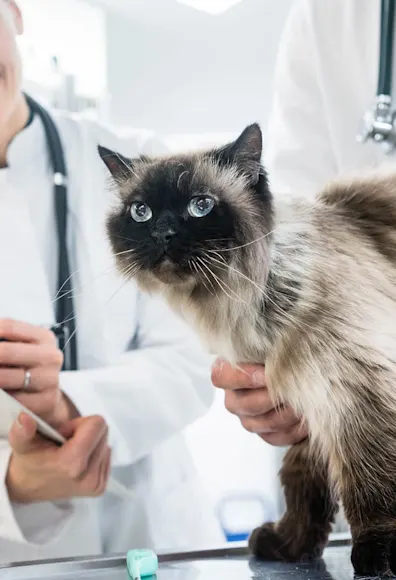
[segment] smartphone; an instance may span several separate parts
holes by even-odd
[[[61,445],[66,442],[65,438],[47,423],[21,404],[5,391],[0,388],[0,438],[8,439],[8,434],[14,422],[21,412],[28,414],[36,421],[39,434],[45,438],[59,445]],[[134,492],[122,484],[117,480],[110,478],[107,485],[107,491],[117,496],[122,499],[129,500],[134,496]]]

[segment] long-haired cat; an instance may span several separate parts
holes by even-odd
[[[98,148],[118,187],[119,199],[107,222],[108,232],[120,270],[135,279],[142,290],[161,294],[173,308],[195,327],[213,352],[235,363],[249,362],[265,364],[271,397],[280,405],[290,405],[307,421],[310,437],[287,451],[280,475],[288,508],[280,522],[267,524],[254,531],[249,541],[252,552],[260,558],[290,561],[320,555],[328,539],[338,502],[342,502],[353,536],[352,561],[357,574],[396,574],[396,176],[334,184],[319,194],[315,200],[273,201],[265,170],[261,165],[262,137],[258,124],[248,126],[236,141],[216,150],[158,158],[127,159],[104,148]]]

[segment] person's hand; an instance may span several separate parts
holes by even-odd
[[[55,336],[51,331],[26,323],[12,320],[0,319],[0,338],[7,340],[0,342],[0,388],[5,390],[26,407],[52,425],[57,427],[67,421],[78,416],[78,412],[69,400],[61,391],[59,387],[59,375],[63,362],[62,352],[58,349]],[[23,390],[25,371],[29,371],[31,375],[28,387]]]
[[[307,431],[303,421],[298,418],[290,408],[284,407],[277,410],[270,398],[266,383],[264,367],[253,365],[240,365],[237,370],[225,361],[217,360],[212,371],[212,381],[215,386],[225,390],[225,405],[227,410],[239,418],[244,428],[250,432],[258,434],[261,438],[272,445],[283,446],[292,445],[301,441],[307,437]]]
[[[53,501],[75,497],[96,497],[104,493],[110,472],[111,453],[108,443],[108,429],[103,419],[97,416],[74,419],[59,430],[68,440],[63,446],[59,447],[36,434],[36,422],[28,415],[22,412],[10,431],[9,440],[12,451],[6,481],[9,496],[11,501],[22,503],[42,501]]]

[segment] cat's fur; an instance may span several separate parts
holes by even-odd
[[[287,451],[280,476],[285,492],[287,511],[279,523],[263,525],[253,533],[249,545],[256,556],[268,559],[295,560],[321,554],[341,499],[353,536],[352,562],[359,575],[396,573],[396,175],[333,184],[312,200],[278,201],[275,208],[261,160],[261,130],[253,124],[234,143],[217,150],[165,158],[128,160],[100,147],[100,153],[117,182],[121,199],[108,219],[108,232],[121,271],[128,269],[142,289],[163,295],[172,308],[188,319],[214,352],[235,363],[250,362],[265,364],[270,394],[277,403],[290,405],[306,420],[311,437]],[[190,218],[185,210],[192,195],[210,193],[217,201],[212,213],[202,218]],[[152,220],[143,224],[134,222],[128,211],[134,200],[144,201],[152,208]],[[152,236],[157,229],[174,229],[167,256]]]

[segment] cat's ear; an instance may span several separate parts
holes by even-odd
[[[134,159],[129,159],[120,154],[99,145],[98,150],[100,156],[110,172],[116,181],[121,181],[126,179],[133,171]]]
[[[242,172],[248,176],[252,184],[256,184],[258,182],[260,170],[262,153],[262,133],[260,127],[256,122],[246,128],[232,145],[231,148],[231,155],[235,164],[237,165]]]
[[[217,156],[219,163],[232,164],[237,165],[239,170],[247,176],[251,185],[256,185],[259,179],[261,167],[261,161],[263,144],[262,133],[259,125],[254,123],[245,128],[245,129],[235,141],[219,151]]]

